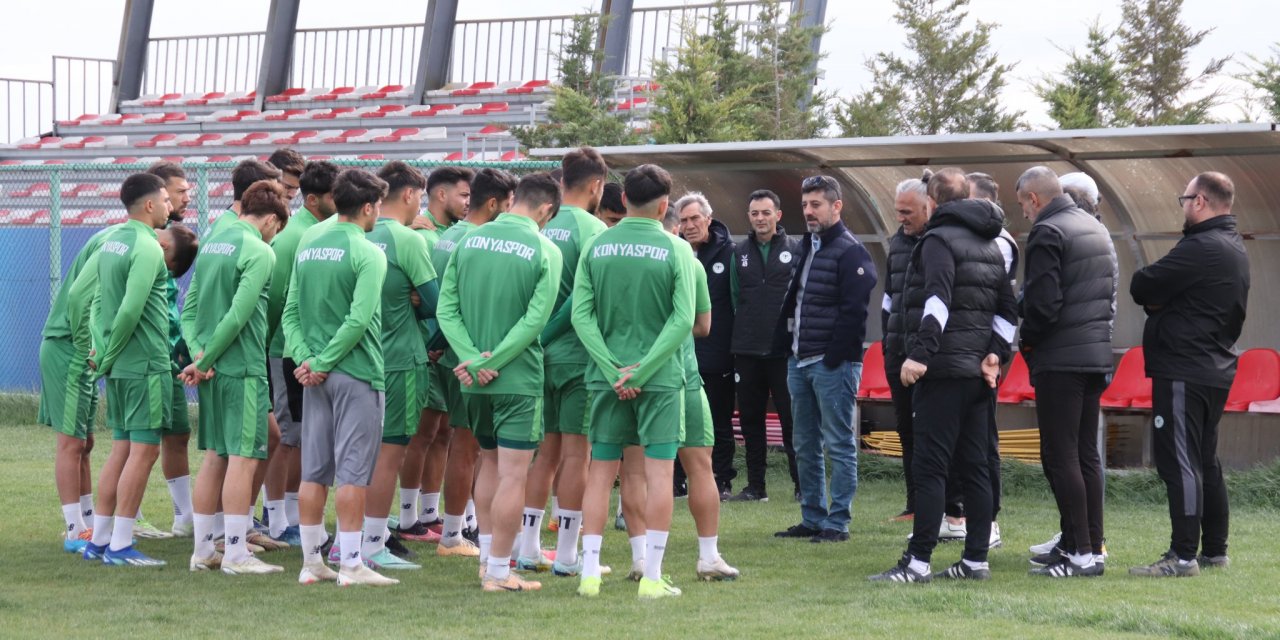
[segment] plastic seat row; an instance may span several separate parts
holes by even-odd
[[[265,103],[318,102],[345,100],[364,100],[409,99],[413,94],[412,87],[398,84],[389,85],[349,86],[329,88],[290,88],[278,94],[267,97]],[[252,105],[257,97],[256,91],[238,91],[234,92],[208,92],[151,94],[120,103],[126,107],[200,107],[214,105]],[[452,83],[438,90],[426,92],[430,96],[523,95],[550,91],[550,82],[546,79],[529,81]]]
[[[58,121],[58,127],[154,125],[202,123],[227,123],[265,121],[308,120],[329,120],[355,118],[416,117],[455,116],[479,117],[511,112],[513,107],[507,102],[486,102],[471,104],[444,103],[428,105],[383,105],[356,107],[285,108],[262,111],[251,109],[221,109],[208,114],[198,115],[176,112],[108,114],[104,115],[84,114],[73,120]]]
[[[447,129],[443,127],[405,127],[369,129],[364,128],[287,131],[272,132],[266,131],[227,134],[215,133],[181,134],[163,133],[154,135],[147,139],[135,142],[132,146],[139,148],[170,147],[241,146],[266,144],[285,145],[324,143],[333,144],[375,142],[381,143],[422,141],[447,139]]]
[[[1235,381],[1230,391],[1225,408],[1229,412],[1280,412],[1280,353],[1270,349],[1251,349],[1240,355]],[[1144,410],[1152,408],[1152,383],[1145,373],[1145,361],[1142,347],[1133,347],[1125,353],[1115,371],[1111,383],[1101,396],[1100,404],[1103,409],[1124,409]],[[863,359],[863,372],[858,397],[874,400],[890,399],[888,382],[884,372],[884,361],[881,343],[877,342],[869,347]],[[1015,404],[1035,401],[1034,387],[1030,383],[1028,366],[1019,352],[1014,358],[997,394],[998,403]]]

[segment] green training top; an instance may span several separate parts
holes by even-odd
[[[276,258],[270,247],[264,242],[258,229],[245,220],[239,220],[201,243],[197,268],[189,288],[181,320],[190,348],[199,359],[197,366],[202,372],[214,367],[218,374],[236,377],[254,377],[267,375],[263,354],[266,348],[268,289]]]
[[[91,313],[94,335],[101,343],[96,345],[93,359],[98,375],[114,378],[138,378],[171,372],[167,294],[168,272],[155,229],[142,222],[131,219],[105,238],[99,250],[90,261],[96,269],[97,290]],[[92,295],[93,277],[82,272],[73,286],[73,296]]]
[[[239,219],[239,215],[234,210],[228,209],[217,216],[214,221],[206,231],[203,237],[211,238],[233,224]]]
[[[440,295],[439,325],[461,361],[472,361],[468,369],[474,375],[481,369],[496,369],[501,375],[486,386],[462,386],[462,392],[472,394],[506,394],[540,397],[544,394],[542,349],[537,339],[552,312],[560,279],[562,260],[559,251],[552,242],[539,234],[536,223],[527,217],[506,213],[466,235],[448,262]],[[480,356],[484,351],[492,354],[487,358]]]
[[[567,320],[571,317],[572,305],[569,299],[573,291],[576,269],[581,253],[582,246],[607,228],[605,224],[593,215],[578,207],[562,205],[557,214],[542,230],[543,235],[552,241],[561,252],[564,264],[556,303],[557,307],[553,315]],[[591,359],[571,326],[567,330],[545,343],[545,364],[550,365],[568,364],[573,365],[587,365]]]
[[[268,298],[267,316],[269,335],[268,357],[281,358],[285,356],[285,340],[279,325],[285,302],[298,246],[305,232],[317,224],[317,219],[307,208],[301,207],[293,214],[285,228],[278,232],[270,244],[275,256],[275,267],[272,274]]]
[[[191,362],[191,355],[184,339],[181,324],[181,318],[178,305],[179,286],[176,279],[169,271],[166,290],[169,320],[169,337],[171,360],[174,373],[181,371],[185,366]]]
[[[710,312],[712,308],[710,299],[705,266],[698,260],[694,254],[690,253],[688,267],[694,282],[694,307],[695,315]],[[701,389],[703,381],[699,373],[693,335],[691,333],[681,346],[680,352],[684,371],[684,389],[689,390]]]
[[[332,223],[327,220],[312,227],[300,244],[281,322],[288,350],[299,365],[310,361],[312,371],[323,373],[338,371],[359,380],[369,382],[375,390],[384,390],[384,367],[381,340],[381,292],[387,269],[386,258],[365,236],[364,229],[342,219]]]
[[[673,357],[691,334],[694,317],[694,283],[686,257],[692,250],[687,242],[665,231],[658,220],[628,216],[585,245],[575,281],[572,323],[593,361],[586,374],[587,388],[595,390],[609,389],[620,377],[619,368],[637,364],[626,387],[663,391],[678,391],[684,387],[684,368],[679,358]]]
[[[68,338],[72,337],[72,332],[68,309],[68,295],[72,285],[90,258],[100,247],[105,238],[122,225],[112,225],[92,235],[77,254],[66,275],[62,281],[51,305],[47,319],[42,331],[42,338]]]
[[[431,250],[431,259],[437,274],[443,275],[454,252],[465,236],[478,227],[465,219],[452,225],[437,238],[435,243]],[[447,342],[440,333],[437,321],[432,321],[429,326],[424,326],[426,341],[432,347],[444,346],[444,352],[438,363],[450,369],[457,366],[460,361],[453,349],[449,348]]]
[[[405,371],[424,365],[428,362],[425,346],[418,323],[419,318],[434,315],[439,289],[435,286],[436,272],[430,262],[425,239],[398,221],[381,217],[366,238],[386,255],[387,269],[381,294],[382,340],[385,371]],[[411,304],[410,293],[416,290],[419,294],[422,303],[416,308]]]

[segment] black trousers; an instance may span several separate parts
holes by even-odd
[[[912,404],[912,390],[902,386],[900,378],[900,367],[888,367],[886,371],[896,418],[896,428],[903,450],[903,466],[906,489],[906,512],[915,513],[915,487],[913,479],[913,462],[915,441]],[[949,472],[945,492],[946,496],[944,510],[945,515],[955,518],[964,517],[965,513],[958,470],[953,467]]]
[[[730,372],[725,374],[715,374],[701,373],[711,412],[714,436],[714,445],[712,451],[712,469],[717,482],[717,486],[723,490],[729,487],[736,474],[733,464],[736,446],[732,426],[732,418],[735,402],[735,391],[734,374]]]
[[[1107,384],[1105,373],[1042,372],[1037,374],[1034,380],[1042,466],[1058,507],[1062,532],[1061,549],[1080,554],[1100,552],[1103,535],[1103,476],[1101,458],[1097,440],[1099,427],[1099,399]]]
[[[992,506],[992,516],[993,522],[997,519],[1001,509],[1002,482],[1001,477],[1001,459],[999,451],[999,445],[998,426],[996,420],[996,397],[993,393],[989,406],[989,422],[990,428],[988,457],[989,477],[991,486]]]
[[[928,562],[935,547],[943,513],[948,472],[954,465],[961,480],[967,515],[967,534],[963,558],[975,562],[986,562],[991,525],[991,492],[988,455],[990,431],[989,404],[993,391],[982,378],[934,379],[925,378],[913,385],[912,405],[915,415],[913,470],[916,507],[913,535],[908,546],[909,553],[917,559]]]
[[[1198,547],[1205,556],[1226,555],[1229,529],[1229,512],[1228,495],[1217,453],[1218,427],[1229,390],[1156,377],[1153,381],[1153,414],[1154,454],[1157,470],[1167,487],[1172,528],[1171,549],[1183,561],[1195,558]]]
[[[737,375],[737,400],[746,458],[747,487],[760,491],[766,491],[767,448],[766,417],[768,401],[771,395],[781,423],[783,443],[787,458],[789,473],[794,487],[798,487],[798,478],[792,438],[793,427],[790,395],[787,386],[787,357],[765,358],[746,356],[735,356],[735,367]]]

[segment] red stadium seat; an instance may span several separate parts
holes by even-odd
[[[444,158],[444,161],[449,162],[455,162],[474,159],[476,155],[473,151],[465,155],[461,152],[452,152]]]
[[[326,138],[322,141],[329,144],[338,144],[347,142],[349,138],[357,137],[366,134],[368,130],[366,129],[350,129],[343,132],[339,135],[335,137]]]
[[[505,93],[512,94],[531,94],[536,90],[548,87],[550,83],[546,80],[534,80],[525,83],[519,87],[508,89]]]
[[[384,158],[383,154],[365,154],[358,156],[358,160],[383,160]]]
[[[36,139],[30,142],[22,143],[17,146],[24,150],[38,150],[44,148],[55,148],[60,145],[63,141],[62,137],[52,136],[49,136]]]
[[[1256,401],[1268,401],[1280,398],[1280,354],[1270,349],[1250,349],[1242,354],[1238,361],[1237,372],[1224,409],[1230,412],[1240,412],[1249,411],[1250,404]]]
[[[207,143],[211,143],[215,144],[223,138],[222,134],[216,133],[205,133],[199,135],[193,140],[187,140],[179,142],[177,146],[184,147],[197,147]]]
[[[156,98],[142,101],[142,106],[149,107],[156,107],[165,105],[166,102],[182,97],[183,94],[179,93],[168,93]]]
[[[450,95],[459,96],[473,96],[477,95],[483,90],[492,89],[496,87],[496,83],[492,82],[476,82],[463,89],[454,90]]]
[[[308,93],[308,90],[304,88],[288,88],[281,93],[276,95],[270,96],[265,101],[269,103],[287,102],[299,96],[302,96]]]
[[[861,398],[881,399],[890,397],[889,384],[886,376],[882,342],[877,341],[869,346],[863,356],[862,365],[862,374],[857,396]]]
[[[262,143],[269,138],[271,134],[259,131],[260,132],[251,132],[246,134],[240,138],[224,141],[224,144],[230,146],[245,146],[256,143]]]
[[[307,109],[284,109],[286,110],[275,111],[265,115],[264,119],[268,121],[280,121],[292,119],[307,113]]]
[[[371,140],[374,142],[397,142],[406,137],[417,135],[421,129],[414,127],[408,128],[400,128],[396,129],[388,135],[375,137]]]
[[[318,120],[325,120],[334,119],[341,116],[343,114],[348,114],[355,111],[355,107],[336,107],[325,111],[314,113],[311,117],[311,119]]]
[[[513,162],[522,160],[527,157],[518,151],[508,151],[501,156],[501,162]]]
[[[324,94],[316,96],[313,99],[317,101],[330,101],[355,97],[351,95],[355,90],[355,87],[345,86],[347,87],[337,87]]]
[[[1034,389],[1029,381],[1029,369],[1020,352],[1015,354],[1009,370],[998,390],[997,401],[1004,404],[1016,404],[1026,401],[1034,401],[1035,397]]]
[[[210,100],[224,97],[226,94],[223,92],[208,92],[197,98],[189,99],[183,102],[184,105],[191,106],[200,106],[207,105]]]
[[[105,138],[101,136],[86,136],[76,141],[69,142],[65,142],[59,147],[65,149],[82,149],[87,146],[91,148],[96,146],[99,147],[105,142]]]
[[[163,124],[184,121],[187,119],[187,114],[180,112],[171,112],[144,117],[143,122],[147,124]]]
[[[1121,359],[1110,385],[1101,396],[1100,405],[1104,408],[1151,408],[1151,380],[1145,375],[1145,360],[1143,350],[1140,346],[1129,349]]]

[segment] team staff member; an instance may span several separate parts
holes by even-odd
[[[198,385],[201,406],[199,436],[206,455],[197,481],[194,550],[189,565],[191,571],[217,570],[233,575],[279,573],[284,567],[266,564],[247,550],[254,466],[265,463],[270,401],[267,380],[267,364],[260,355],[266,350],[268,289],[276,255],[267,244],[289,220],[284,190],[279,184],[263,180],[244,193],[239,219],[206,239],[200,263],[188,291],[182,321],[196,360],[180,374],[187,384]],[[225,557],[214,549],[214,518],[220,501],[225,510]]]
[[[537,340],[553,310],[560,282],[561,254],[554,244],[538,232],[560,209],[560,187],[547,173],[537,173],[524,177],[517,186],[512,210],[467,235],[450,259],[444,275],[439,312],[440,327],[461,362],[453,369],[462,387],[471,428],[482,451],[474,493],[481,536],[493,536],[482,586],[486,592],[538,590],[541,583],[526,580],[511,572],[511,553],[519,527],[528,470],[542,436],[544,381],[542,347]]]
[[[1111,341],[1115,315],[1118,268],[1115,250],[1107,229],[1091,215],[1079,209],[1062,191],[1056,175],[1046,167],[1034,167],[1023,173],[1017,184],[1017,196],[1025,216],[1034,222],[1027,243],[1025,283],[1022,298],[1021,346],[1035,390],[1043,468],[1058,505],[1063,534],[1060,546],[1065,552],[1057,561],[1032,572],[1053,577],[1090,576],[1102,574],[1101,551],[1103,532],[1103,483],[1101,455],[1098,444],[1099,400],[1113,368]]]
[[[339,585],[364,584],[380,586],[399,583],[365,566],[361,552],[361,533],[367,487],[371,480],[382,433],[385,380],[381,339],[381,291],[387,268],[385,256],[364,237],[377,220],[379,206],[387,191],[386,183],[361,169],[347,169],[334,180],[333,195],[338,215],[335,223],[313,227],[300,244],[282,321],[287,347],[299,364],[294,374],[304,386],[302,481],[300,489],[300,527],[304,564],[298,580],[303,584],[336,579]],[[328,486],[338,483],[336,504],[341,561],[337,575],[323,564],[320,551],[325,539],[323,522]]]
[[[1166,256],[1133,274],[1129,293],[1148,313],[1143,339],[1147,376],[1153,379],[1154,448],[1157,470],[1167,486],[1172,530],[1170,548],[1158,562],[1129,570],[1132,575],[1157,577],[1198,575],[1200,567],[1226,567],[1229,523],[1228,494],[1217,453],[1218,423],[1236,372],[1237,356],[1234,348],[1245,320],[1250,278],[1248,258],[1232,212],[1235,188],[1230,178],[1219,172],[1206,172],[1191,180],[1178,200],[1185,216],[1184,236]]]
[[[906,318],[904,338],[907,356],[900,374],[903,386],[914,387],[912,405],[917,427],[913,473],[916,486],[916,516],[908,550],[894,568],[871,577],[871,581],[926,582],[935,577],[955,579],[986,579],[991,577],[986,559],[989,546],[991,497],[988,473],[989,403],[996,384],[1000,363],[1009,359],[1017,309],[999,248],[994,241],[1003,225],[1003,212],[988,201],[968,199],[969,188],[963,171],[949,167],[932,176],[927,186],[937,206],[910,260],[903,296]],[[929,560],[938,540],[948,469],[955,464],[964,483],[968,522],[966,544],[961,561],[934,577],[929,571]]]
[[[757,190],[748,197],[749,236],[735,246],[733,267],[737,282],[731,348],[737,380],[737,397],[746,456],[747,485],[733,499],[737,501],[767,501],[766,474],[767,447],[765,421],[768,400],[771,394],[781,423],[783,442],[795,496],[800,493],[792,438],[791,400],[786,381],[786,356],[775,345],[773,331],[799,256],[799,238],[788,236],[781,224],[782,211],[779,197],[770,190]]]
[[[680,198],[674,207],[679,217],[682,238],[689,242],[706,271],[712,303],[712,327],[709,335],[695,340],[699,372],[711,409],[715,439],[712,464],[721,500],[732,498],[731,485],[736,473],[733,464],[735,444],[732,426],[732,417],[735,402],[733,360],[731,349],[735,314],[733,290],[733,273],[734,246],[726,224],[712,218],[713,209],[704,195],[698,192],[690,192]],[[677,467],[677,492],[685,492],[683,469]]]
[[[667,210],[671,185],[669,173],[655,165],[642,165],[628,172],[623,185],[628,217],[584,246],[573,291],[573,325],[592,359],[585,378],[593,396],[591,423],[592,458],[584,500],[583,565],[578,594],[598,597],[601,584],[600,548],[610,497],[625,445],[643,445],[647,495],[645,508],[646,534],[645,565],[638,592],[642,599],[678,596],[681,592],[662,576],[662,563],[671,520],[673,499],[670,488],[675,456],[684,436],[681,418],[684,374],[677,352],[694,327],[692,278],[687,259],[689,244],[665,231],[660,221]]]

